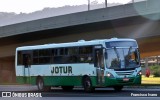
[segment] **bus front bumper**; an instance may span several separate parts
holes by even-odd
[[[119,86],[132,85],[140,85],[141,83],[141,76],[135,76],[137,77],[132,77],[128,78],[127,82],[126,80],[123,79],[125,78],[111,78],[105,77],[105,85],[108,86],[114,86],[121,85]]]

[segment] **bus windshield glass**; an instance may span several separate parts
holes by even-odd
[[[139,63],[140,65],[139,60],[140,60],[139,55],[138,49],[134,47],[134,48],[131,46],[127,48],[114,47],[109,49],[107,49],[107,56],[106,54],[107,58],[106,60],[107,66],[108,68],[113,69],[127,69],[139,67]]]

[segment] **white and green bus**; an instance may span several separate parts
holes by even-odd
[[[94,40],[88,41],[82,40],[75,42],[66,43],[48,44],[42,45],[28,46],[18,47],[16,50],[16,61],[15,59],[16,67],[16,79],[18,83],[26,84],[30,84],[37,85],[38,90],[42,91],[51,89],[51,87],[61,87],[65,90],[72,90],[75,86],[77,87],[82,86],[86,92],[90,92],[99,87],[112,87],[119,92],[125,85],[137,85],[141,84],[141,74],[140,59],[140,55],[137,44],[136,40],[132,39],[126,39],[110,38],[112,39]]]

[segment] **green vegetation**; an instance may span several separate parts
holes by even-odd
[[[160,65],[153,65],[155,66],[150,66],[151,74],[155,76],[153,77],[160,77]]]
[[[149,67],[150,71],[150,74],[152,74],[148,77],[147,77],[143,75],[142,76],[142,84],[155,84],[160,85],[160,65],[153,65],[155,66],[151,66]]]

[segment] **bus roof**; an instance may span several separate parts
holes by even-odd
[[[66,47],[80,46],[91,45],[96,45],[101,44],[105,42],[120,41],[137,41],[133,39],[128,39],[124,38],[126,39],[120,38],[112,38],[110,39],[99,39],[87,41],[83,40],[79,40],[78,42],[74,42],[62,43],[57,43],[45,44],[41,45],[27,46],[17,47],[16,50],[29,50],[33,49],[31,50],[37,49],[41,49],[45,48],[43,49],[49,48]]]

